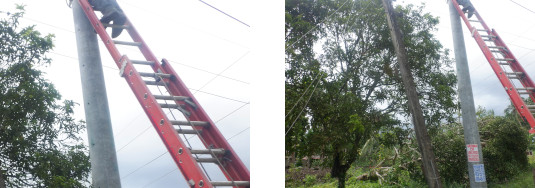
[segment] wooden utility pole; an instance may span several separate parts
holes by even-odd
[[[422,168],[427,183],[430,188],[441,188],[442,186],[433,151],[431,141],[426,129],[425,122],[422,111],[417,94],[415,83],[409,68],[407,53],[403,41],[402,35],[397,23],[396,16],[394,13],[391,0],[382,0],[385,11],[387,16],[387,20],[391,31],[392,40],[396,53],[402,79],[408,99],[409,110],[412,115],[412,118],[417,141],[422,156],[423,168]]]

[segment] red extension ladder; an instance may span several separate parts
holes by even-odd
[[[105,45],[120,70],[120,75],[124,77],[141,105],[188,184],[192,187],[209,187],[220,186],[249,187],[250,174],[248,170],[209,117],[173,69],[166,59],[159,62],[129,20],[123,25],[103,25],[87,0],[78,0],[85,13],[96,32]],[[228,181],[211,181],[201,168],[201,163],[211,163],[216,164]],[[105,30],[105,26],[125,28],[133,41],[114,41]],[[145,59],[141,60],[130,60],[127,55],[122,55],[116,45],[136,46]],[[192,135],[201,140],[205,148],[189,148],[180,135]],[[176,120],[173,115],[168,117],[164,109],[180,114],[183,114],[186,120]],[[171,95],[154,94],[150,91],[165,90]],[[136,66],[139,70],[150,71],[148,72],[137,72]]]
[[[515,108],[525,122],[526,121],[531,126],[530,133],[535,133],[535,119],[532,112],[535,112],[535,105],[526,105],[522,96],[527,99],[528,98],[535,102],[534,92],[535,90],[535,85],[529,76],[519,63],[512,53],[495,30],[488,27],[476,10],[474,10],[474,15],[476,19],[468,19],[457,2],[457,0],[452,0],[455,7],[476,41],[481,50],[509,96]]]

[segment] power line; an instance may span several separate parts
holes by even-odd
[[[211,72],[200,68],[194,67],[190,65],[185,64],[176,62],[177,61],[169,60],[168,58],[168,61],[174,64],[176,64],[191,68],[197,70],[211,74],[215,75],[219,75],[219,77],[221,77],[225,78],[239,82],[246,84],[251,84],[248,82],[244,81],[230,77]]]
[[[306,93],[307,93],[309,89],[319,76],[319,74],[317,74],[316,77],[302,94],[299,98],[298,100],[288,112],[285,116],[285,118],[289,115],[301,100]]]
[[[250,103],[248,102],[247,102],[239,100],[226,97],[219,95],[218,95],[211,93],[199,90],[198,89],[188,88],[188,89],[197,91],[203,93],[215,96],[221,98],[237,102],[244,103]]]
[[[208,6],[209,6],[214,9],[220,12],[233,19],[247,26],[247,27],[251,27],[249,25],[238,19],[228,14],[221,10],[220,10],[217,8],[201,0],[198,0],[201,2]]]
[[[163,156],[164,154],[168,153],[167,149],[165,152],[161,154],[157,157],[148,162],[134,170],[135,171],[132,171],[126,175],[120,178],[122,179],[122,180],[126,178],[137,171],[151,163]]]
[[[127,146],[131,143],[138,138],[148,130],[152,127],[150,126],[148,127],[132,139],[126,144],[121,147],[121,148],[116,151],[118,153]]]
[[[248,54],[249,54],[250,51],[248,51],[239,58],[231,64],[228,66],[214,77],[198,89],[200,90],[202,89],[207,85],[220,76],[220,75],[231,67],[238,62],[244,57]]]
[[[288,130],[285,134],[285,137],[293,127],[294,126],[296,122],[299,118],[301,114],[307,106],[307,105],[315,91],[319,82],[316,82],[316,86],[315,84],[314,89],[311,93],[307,101],[300,112],[291,125]]]
[[[174,168],[174,169],[168,172],[156,179],[143,186],[144,187],[146,187],[161,179],[175,171],[179,169],[178,168]]]
[[[127,4],[131,6],[147,12],[151,12],[152,15],[156,15],[160,18],[165,18],[172,21],[180,23],[180,22],[172,18],[172,17],[160,14],[157,12],[147,9],[137,6],[132,4],[127,1],[124,1],[120,0],[121,2],[121,4]],[[189,26],[189,27],[195,30],[200,31],[218,39],[231,43],[244,48],[249,49],[249,47],[230,40],[219,36],[201,29],[199,29],[190,25]]]
[[[213,123],[217,123],[222,120],[226,118],[232,114],[239,110],[245,106],[250,104],[251,103],[246,103],[244,104],[228,114],[216,121]]]
[[[247,128],[232,136],[225,140],[227,140],[227,141],[235,137],[236,136],[240,135],[241,134],[245,131],[249,129],[250,127],[251,126],[247,127]]]
[[[532,10],[516,2],[512,0],[509,0],[512,2],[525,9],[533,13],[535,13],[535,11]]]

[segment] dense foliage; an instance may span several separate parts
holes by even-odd
[[[21,28],[19,26],[19,20],[23,15],[23,6],[17,6],[18,12],[0,18],[0,111],[0,172],[6,179],[6,187],[83,187],[87,185],[90,166],[87,148],[83,145],[78,133],[85,128],[85,123],[77,122],[72,118],[74,102],[68,100],[60,102],[61,96],[51,83],[42,78],[42,72],[38,70],[39,66],[48,65],[50,61],[45,54],[53,48],[52,35],[42,36],[33,26]]]
[[[525,128],[521,126],[518,120],[507,116],[496,116],[493,111],[490,111],[480,108],[477,113],[477,120],[480,133],[480,137],[482,145],[483,157],[487,182],[492,183],[503,183],[511,179],[522,172],[526,171],[528,167],[528,160],[526,152],[530,143],[528,139],[528,132]],[[468,184],[468,180],[466,152],[462,126],[459,122],[442,126],[442,131],[434,135],[434,146],[441,149],[435,151],[442,177],[448,182],[455,182],[464,184]]]

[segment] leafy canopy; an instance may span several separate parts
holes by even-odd
[[[42,36],[33,26],[20,28],[19,21],[24,12],[23,6],[18,5],[16,13],[8,13],[6,17],[0,17],[0,109],[0,171],[6,178],[6,187],[83,187],[87,185],[90,166],[87,148],[82,143],[78,133],[85,128],[85,123],[77,122],[72,118],[74,102],[67,100],[60,102],[61,96],[51,83],[42,77],[43,73],[37,67],[49,65],[51,61],[45,54],[53,48],[53,35]]]

